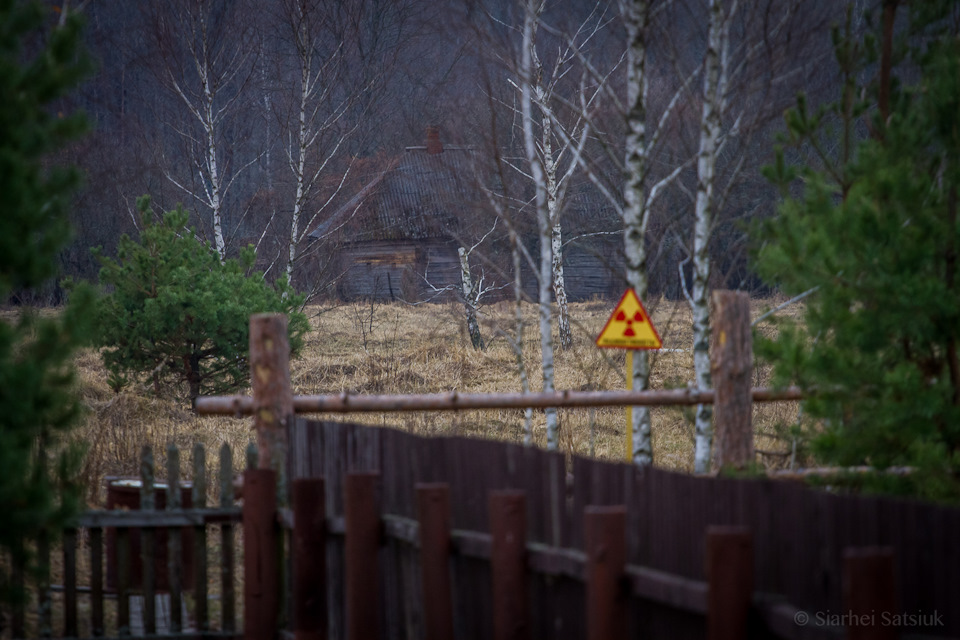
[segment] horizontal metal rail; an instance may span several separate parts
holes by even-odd
[[[666,406],[712,404],[714,400],[714,390],[685,389],[633,391],[565,391],[530,393],[464,393],[452,392],[433,394],[387,395],[355,395],[347,393],[324,395],[298,395],[293,397],[294,413],[404,412],[409,411],[453,411],[471,409],[494,409],[564,407],[633,406]],[[253,399],[248,396],[225,396],[199,397],[196,402],[196,412],[207,415],[249,415],[253,413]],[[802,399],[803,395],[797,386],[782,389],[764,388],[752,388],[752,402],[766,402]]]

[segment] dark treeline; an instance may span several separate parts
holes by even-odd
[[[258,266],[274,278],[288,271],[301,291],[338,276],[330,257],[344,237],[322,244],[307,237],[408,147],[424,144],[426,126],[438,127],[443,145],[474,147],[483,167],[475,173],[508,203],[497,215],[510,215],[517,229],[533,229],[524,207],[533,190],[524,177],[516,84],[524,5],[508,0],[344,0],[172,0],[160,3],[101,0],[85,4],[87,46],[98,67],[68,105],[86,110],[94,130],[70,152],[87,177],[73,207],[74,241],[61,257],[65,275],[94,279],[98,268],[88,248],[100,245],[111,256],[122,233],[137,233],[136,197],[149,192],[158,211],[184,203],[200,236],[227,257],[248,244],[257,246]],[[713,233],[714,285],[756,287],[748,269],[744,222],[773,212],[775,194],[758,172],[768,160],[785,111],[801,90],[817,101],[838,80],[828,25],[844,22],[846,6],[832,1],[764,0],[740,3],[732,25],[728,55],[732,60],[719,173],[723,197]],[[623,158],[623,118],[615,99],[626,91],[622,60],[626,40],[616,4],[547,0],[537,38],[544,69],[561,71],[553,92],[559,130],[589,119],[583,165],[570,171],[565,193],[572,239],[617,231],[596,184],[608,184],[615,193],[622,178],[611,158]],[[652,131],[661,124],[651,181],[675,173],[658,199],[649,229],[651,292],[679,297],[682,273],[689,274],[706,25],[707,0],[654,1],[649,34],[649,122]],[[574,161],[570,141],[554,134],[562,174]],[[490,229],[480,218],[458,240],[467,247]],[[499,226],[489,246],[505,243],[506,225]],[[557,57],[573,42],[573,52],[558,66]],[[609,237],[603,251],[617,251],[618,241]]]

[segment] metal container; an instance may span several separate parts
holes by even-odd
[[[140,510],[141,481],[137,479],[107,478],[107,500],[106,509],[111,510]],[[157,592],[169,591],[167,551],[168,541],[167,529],[156,528],[154,571],[156,578],[155,588]],[[181,589],[189,589],[193,587],[193,528],[183,527],[181,539]],[[129,588],[135,590],[142,590],[142,566],[140,530],[135,528],[130,531],[130,554],[131,566],[129,570],[130,581]],[[108,526],[106,533],[107,566],[106,589],[115,592],[117,584],[117,566],[116,529]],[[167,484],[157,482],[155,486],[155,510],[162,511],[166,508]],[[183,508],[192,508],[192,484],[188,482],[181,482],[181,504]]]

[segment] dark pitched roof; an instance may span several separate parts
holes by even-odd
[[[429,154],[426,147],[410,147],[386,169],[371,176],[357,193],[341,206],[326,220],[310,232],[309,237],[319,239],[339,230],[350,241],[417,239],[455,237],[473,210],[481,201],[482,193],[476,185],[476,152],[473,148],[448,146],[440,153]]]

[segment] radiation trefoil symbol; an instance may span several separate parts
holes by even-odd
[[[624,294],[612,313],[596,341],[597,347],[631,349],[658,349],[662,347],[662,342],[640,300],[632,289],[628,289]]]

